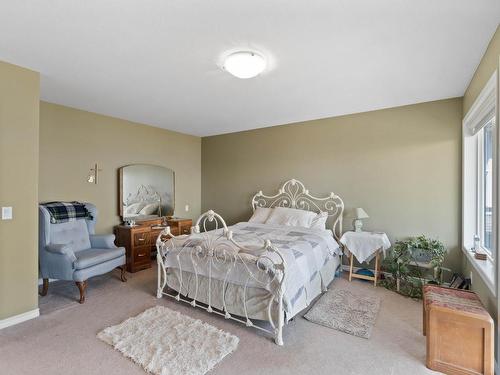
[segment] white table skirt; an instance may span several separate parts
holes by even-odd
[[[378,232],[354,232],[351,231],[344,233],[340,240],[341,243],[346,247],[349,252],[353,254],[360,263],[369,262],[375,255],[378,250],[382,250],[383,255],[385,258],[385,251],[391,247],[391,244],[386,234]]]

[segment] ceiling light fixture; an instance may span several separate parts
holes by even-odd
[[[249,51],[238,51],[240,52],[235,52],[227,56],[224,61],[223,69],[227,71],[231,74],[238,78],[245,79],[254,77],[261,73],[266,67],[266,61],[263,56],[255,52]]]

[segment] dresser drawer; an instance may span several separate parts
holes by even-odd
[[[167,220],[168,225],[170,226],[171,232],[174,236],[183,235],[187,235],[191,233],[192,220],[188,219],[170,219],[172,220]]]
[[[138,246],[149,245],[150,243],[150,232],[137,232],[139,233],[134,233],[133,238],[133,240],[134,246]]]
[[[151,239],[150,237],[151,244],[152,246],[156,246],[156,242],[158,237],[161,232],[162,231],[155,231],[151,233]],[[165,241],[169,239],[171,237],[169,236],[163,235],[162,237],[162,241]]]
[[[181,233],[179,233],[179,228],[175,226],[176,227],[172,227],[171,226],[170,231],[173,236],[177,236]]]
[[[134,250],[134,260],[133,258],[134,263],[147,263],[151,262],[151,247],[149,246],[139,246],[141,247],[136,247]]]

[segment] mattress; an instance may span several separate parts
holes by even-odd
[[[207,277],[199,276],[197,282],[193,273],[171,268],[167,271],[167,285],[177,293],[180,289],[179,277],[182,272],[183,282],[182,295],[207,305],[209,304],[208,292],[210,284],[210,306],[237,316],[245,317],[245,307],[243,301],[246,300],[246,310],[249,318],[259,320],[271,320],[276,322],[278,318],[278,306],[272,293],[265,289],[256,287],[248,287],[246,292],[244,286],[228,283],[224,291],[225,301],[222,297],[223,281],[212,279],[210,283]],[[309,306],[312,301],[333,281],[341,264],[340,255],[334,255],[328,260],[318,273],[319,277],[315,278],[304,287],[309,291],[307,295],[302,291],[298,292],[293,305],[285,306],[285,317],[287,321]],[[196,281],[199,285],[196,293]]]

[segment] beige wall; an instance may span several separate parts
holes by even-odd
[[[493,73],[498,67],[500,51],[500,25],[496,30],[480,63],[476,70],[470,83],[464,94],[463,101],[463,114],[465,115],[468,111],[487,82]]]
[[[313,194],[322,195],[332,190],[344,199],[346,207],[363,207],[371,217],[365,221],[365,228],[386,231],[392,240],[412,235],[425,234],[443,240],[451,252],[446,263],[459,270],[461,263],[461,254],[458,250],[460,221],[461,129],[462,100],[458,98],[333,118],[210,137],[202,138],[202,210],[212,208],[232,222],[248,219],[251,213],[250,198],[258,190],[273,194],[281,183],[290,178],[301,179]],[[344,230],[351,229],[351,223],[346,222]]]
[[[137,163],[147,163],[169,167],[175,171],[176,187],[175,201],[176,207],[175,216],[195,218],[200,214],[201,162],[201,138],[182,134],[153,127],[44,102],[40,104],[40,172],[39,201],[60,200],[73,200],[88,201],[97,205],[99,214],[97,233],[112,232],[112,227],[120,222],[118,214],[118,168],[125,165]],[[86,182],[89,169],[97,162],[102,170],[97,185]],[[187,203],[191,207],[189,213],[183,210]]]
[[[0,206],[13,206],[13,220],[0,221],[0,320],[15,315],[36,309],[38,304],[37,296],[38,262],[38,219],[37,211],[39,112],[39,74],[35,72],[2,62],[0,64]]]

